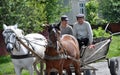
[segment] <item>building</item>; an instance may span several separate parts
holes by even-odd
[[[69,23],[72,24],[76,21],[76,15],[80,13],[85,14],[86,14],[85,7],[85,3],[89,1],[90,0],[64,0],[64,5],[68,5],[70,9],[70,11],[66,13],[68,15],[69,19]]]

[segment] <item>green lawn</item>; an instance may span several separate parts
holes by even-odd
[[[118,36],[116,36],[112,37],[112,42],[111,42],[109,50],[108,55],[109,58],[113,57],[120,56],[120,35]]]
[[[14,68],[14,67],[10,59],[10,56],[4,56],[0,57],[0,75],[15,75]],[[109,51],[107,57],[111,58],[112,57],[120,56],[120,36],[116,36],[112,37],[112,42],[111,42]],[[22,75],[29,75],[29,72],[27,70],[23,70]],[[36,75],[36,74],[35,73],[35,75]]]
[[[14,66],[12,62],[11,61],[9,54],[8,56],[0,56],[0,75],[16,75],[14,70]],[[22,75],[29,75],[29,74],[28,70],[23,70],[22,73]],[[35,71],[34,74],[35,75],[36,75]]]

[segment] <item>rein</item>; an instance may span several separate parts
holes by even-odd
[[[33,42],[29,40],[24,37],[25,40],[32,46],[30,43],[33,43],[37,45],[46,47],[46,45],[39,44],[35,42]],[[46,39],[38,38],[40,39],[36,38],[34,38],[36,39],[32,41],[39,40],[44,40]]]
[[[28,53],[23,55],[14,55],[12,54],[10,55],[12,59],[23,59],[24,58],[35,57],[31,54],[30,54],[29,50]],[[17,46],[17,44],[12,43],[15,45],[15,49],[18,51],[20,51],[20,47],[21,49],[20,45],[21,46],[19,41],[17,41],[19,46]],[[15,41],[15,43],[16,43],[16,42]]]
[[[30,48],[25,44],[24,43],[22,40],[21,41],[19,37],[16,37],[19,42],[26,48],[30,51],[36,56],[40,59],[44,61],[45,62],[43,58],[41,57],[43,56],[38,55],[35,51]]]
[[[34,57],[31,53],[30,55],[30,51],[28,49],[28,53],[23,55],[13,55],[11,52],[11,58],[16,59],[21,59],[25,58]],[[25,38],[20,38],[19,36],[19,39],[24,39],[27,43],[27,45],[30,45],[33,51],[34,50],[35,50],[31,43],[37,44],[38,45],[46,47],[44,46],[46,45],[41,45],[28,40]],[[20,51],[20,47],[21,49],[20,44],[22,43],[18,40],[17,39],[18,43],[19,46],[17,48],[17,45],[13,43],[11,44],[14,44],[16,50],[19,51]],[[42,38],[41,40],[43,40]],[[15,41],[15,43],[16,43],[16,42]]]

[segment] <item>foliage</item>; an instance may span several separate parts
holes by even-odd
[[[120,41],[119,43],[120,39],[120,35],[116,35],[118,36],[114,36],[112,37],[112,41],[110,45],[109,51],[107,57],[111,57],[110,58],[114,56],[115,57],[120,56]]]
[[[110,35],[109,34],[104,31],[106,30],[104,30],[100,27],[97,29],[93,29],[93,33],[94,35],[92,36],[97,37],[109,37]]]
[[[119,18],[120,12],[119,8],[120,10],[120,0],[98,0],[99,4],[99,11],[103,16],[103,18],[109,22],[113,22],[116,23],[120,22],[120,16]]]
[[[58,21],[61,14],[63,14],[65,11],[66,9],[67,11],[66,7],[63,7],[63,3],[64,5],[63,0],[46,0],[46,5],[45,9],[46,13],[46,18],[49,23],[53,23]]]
[[[120,22],[120,17],[117,16],[120,15],[120,9],[119,11],[120,5],[120,1],[118,0],[90,0],[86,5],[86,9],[87,13],[86,11],[87,16],[86,16],[88,21],[93,25],[102,24],[107,22],[111,22],[116,23]]]
[[[89,0],[91,1],[87,2],[85,6],[86,6],[86,12],[87,10],[86,15],[87,19],[92,25],[96,25],[105,23],[105,20],[101,19],[98,14],[98,9],[99,5],[97,1],[98,0]]]
[[[2,24],[13,25],[17,23],[18,23],[20,28],[22,28],[25,32],[29,33],[34,32],[40,32],[38,31],[42,30],[42,24],[46,22],[46,21],[49,22],[53,22],[57,20],[58,20],[59,15],[63,12],[65,12],[61,10],[64,9],[65,11],[65,8],[62,8],[62,1],[58,0],[51,0],[53,1],[49,0],[0,0],[0,22],[1,26],[0,24],[1,27],[0,28],[2,28]]]
[[[10,56],[0,56],[0,64],[8,62],[12,61],[10,59]]]
[[[0,71],[0,75],[9,75],[7,74],[15,75],[13,74],[14,72],[14,68],[13,63],[9,62],[5,62],[7,63],[0,64],[0,69],[1,67]]]
[[[14,66],[12,62],[11,63],[11,59],[9,55],[7,56],[0,56],[0,75],[15,75]],[[24,69],[22,72],[22,75],[29,75],[29,71]],[[34,70],[34,75],[36,75],[35,71]]]
[[[2,11],[1,9],[2,14],[1,12],[0,15],[1,13],[1,17],[0,17],[2,21],[1,22],[0,24],[4,24],[4,23],[8,25],[12,25],[18,23],[22,29],[28,32],[32,32],[37,30],[40,29],[40,24],[44,22],[41,22],[45,19],[45,15],[44,10],[45,6],[44,5],[40,3],[40,1],[23,0],[15,0],[17,1],[11,0],[1,0],[1,5],[2,3],[1,7]]]

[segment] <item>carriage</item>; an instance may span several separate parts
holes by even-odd
[[[70,57],[69,59],[71,59],[77,62],[80,62],[81,64],[80,68],[82,73],[82,75],[96,75],[95,71],[97,70],[97,69],[89,65],[89,64],[97,61],[102,59],[106,59],[107,60],[109,69],[110,69],[111,75],[117,75],[117,74],[119,67],[119,63],[117,59],[115,58],[110,59],[106,58],[106,56],[108,52],[109,48],[112,38],[113,34],[114,35],[113,33],[110,37],[106,38],[102,37],[103,38],[96,38],[94,39],[95,47],[94,49],[89,49],[88,47],[82,46],[81,55],[80,60],[76,60],[76,59]],[[20,38],[16,36],[18,41],[25,47],[29,50],[37,57],[42,60],[45,60],[40,56],[31,48],[29,48],[23,41],[22,42]],[[73,74],[75,71],[75,70],[73,66],[70,66],[70,68]],[[57,72],[51,72],[51,75],[57,75]],[[63,71],[65,75],[67,74],[65,73],[67,72]],[[105,31],[107,28],[106,26],[106,28]]]
[[[109,37],[104,37],[94,38],[93,43],[95,44],[95,48],[93,49],[89,49],[88,47],[82,46],[81,55],[81,66],[82,64],[81,68],[83,73],[83,75],[96,75],[96,72],[95,71],[99,69],[92,67],[94,66],[88,65],[94,62],[99,62],[101,60],[107,60],[108,67],[110,71],[110,74],[113,75],[118,75],[119,66],[119,62],[117,58],[115,57],[114,57],[110,59],[106,57],[109,50],[110,43],[112,42],[112,36],[115,35],[119,35],[120,33],[120,32],[117,32],[113,33],[109,30],[106,29],[109,27],[109,23],[108,23],[105,28],[105,31],[111,34]]]
[[[109,50],[109,48],[111,41],[111,37],[107,38],[106,38],[100,37],[102,38],[96,38],[94,39],[95,43],[95,48],[93,49],[89,49],[88,47],[84,48],[86,47],[83,48],[83,53],[81,58],[81,62],[83,66],[81,67],[83,72],[83,75],[96,75],[96,72],[95,71],[99,69],[95,68],[94,67],[89,65],[90,64],[94,62],[99,62],[99,60],[107,60],[108,67],[110,71],[110,74],[113,75],[118,75],[117,72],[118,74],[119,67],[119,63],[117,58],[115,58],[115,57],[110,59],[106,57],[107,54]]]

